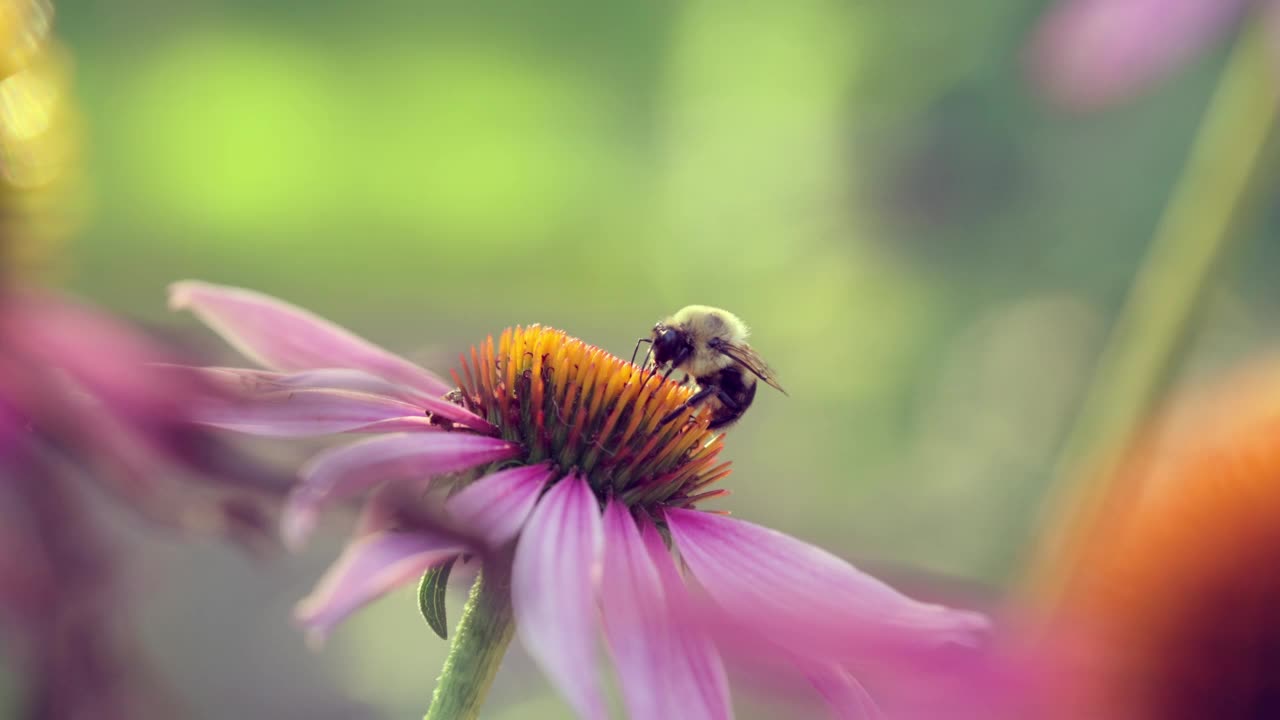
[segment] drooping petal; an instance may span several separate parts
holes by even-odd
[[[304,390],[286,390],[249,397],[203,403],[194,413],[196,420],[210,426],[256,435],[274,437],[301,437],[358,431],[380,423],[378,429],[386,428],[385,421],[411,417],[425,418],[417,407],[392,398],[343,390],[308,389]],[[420,428],[430,429],[429,423]],[[400,429],[407,429],[402,422]]]
[[[7,399],[3,391],[4,387],[0,384],[0,469],[2,469],[4,461],[8,461],[11,455],[15,454],[19,442],[27,431],[27,422],[14,406]]]
[[[400,429],[421,430],[442,428],[441,424],[429,422],[428,413],[480,432],[493,433],[496,427],[462,407],[412,388],[387,381],[363,371],[330,368],[291,373],[283,373],[248,368],[196,367],[160,365],[154,369],[168,376],[187,376],[188,380],[219,390],[228,398],[244,405],[251,412],[257,409],[253,401],[269,401],[279,405],[280,398],[299,391],[328,393],[338,397],[355,397],[374,396],[384,399],[389,407],[394,402],[404,410],[395,417],[421,418],[400,423]],[[362,426],[355,428],[364,431],[387,431],[397,428],[389,422],[386,426],[372,427]],[[218,409],[229,416],[240,405],[232,403]]]
[[[802,658],[823,659],[863,659],[879,650],[976,644],[989,624],[981,615],[915,601],[822,549],[773,530],[735,519],[692,510],[667,510],[666,520],[682,557],[730,624],[744,632],[757,633]]]
[[[673,707],[686,708],[693,716],[727,720],[733,717],[728,681],[722,659],[711,639],[702,628],[688,623],[688,619],[694,617],[694,610],[682,577],[656,527],[650,521],[642,522],[642,536],[645,546],[662,585],[669,617],[673,619],[668,625],[673,642],[672,656],[678,663],[669,670]]]
[[[352,542],[330,568],[312,593],[298,604],[295,613],[297,621],[310,630],[313,638],[323,640],[337,623],[360,607],[403,584],[417,580],[426,569],[466,549],[451,538],[442,538],[423,533],[407,533],[387,532],[362,537]]]
[[[1060,0],[1048,13],[1034,39],[1032,49],[1033,69],[1046,92],[1058,102],[1076,109],[1092,109],[1137,94],[1227,32],[1251,0]]]
[[[146,364],[174,359],[168,350],[115,319],[86,306],[57,297],[40,295],[19,295],[6,298],[4,312],[0,314],[0,334],[10,346],[42,365],[63,370],[70,379],[111,408],[113,413],[124,416],[150,415],[172,412],[196,393],[190,383],[159,381],[142,371]]]
[[[445,400],[437,394],[429,394],[416,387],[390,382],[372,374],[359,370],[336,368],[325,368],[290,374],[282,374],[275,380],[287,387],[348,390],[386,396],[412,404],[435,417],[445,419],[479,432],[496,433],[497,428],[485,420],[460,406]]]
[[[604,527],[606,552],[601,597],[606,635],[621,682],[622,693],[630,718],[680,717],[693,720],[730,718],[727,688],[716,681],[723,680],[722,668],[706,666],[709,659],[719,660],[703,638],[696,638],[696,628],[677,628],[671,621],[672,605],[667,597],[667,589],[680,592],[683,582],[675,576],[675,586],[668,586],[654,561],[671,563],[670,557],[653,556],[629,512],[621,503],[611,502],[605,510]]]
[[[610,501],[604,514],[605,558],[600,596],[606,636],[621,683],[622,693],[629,716],[633,718],[673,717],[665,704],[670,694],[665,686],[664,663],[671,663],[665,599],[657,572],[650,559],[628,510],[617,501]]]
[[[177,365],[158,365],[157,369],[166,373],[187,374],[221,389],[232,395],[254,395],[278,392],[282,390],[325,389],[346,390],[389,397],[408,402],[415,402],[423,393],[360,370],[340,368],[327,368],[288,373],[252,368],[222,367],[196,367]]]
[[[484,536],[463,526],[445,512],[442,506],[434,502],[424,502],[422,487],[409,483],[390,483],[380,485],[370,491],[362,501],[352,533],[354,537],[391,531],[400,532],[421,532],[437,538],[453,538],[456,542],[469,548],[468,554],[480,560],[490,556]]]
[[[314,458],[303,468],[301,483],[290,496],[282,517],[282,532],[286,545],[293,548],[300,547],[312,531],[322,509],[336,500],[357,495],[383,482],[403,480],[420,480],[425,482],[435,477],[514,457],[523,451],[519,445],[492,438],[459,432],[391,434],[324,451]]]
[[[579,715],[587,720],[599,720],[607,716],[597,673],[597,636],[598,622],[596,598],[603,544],[602,522],[595,498],[585,479],[575,473],[559,482],[539,501],[521,534],[513,562],[512,601],[517,623],[517,632],[525,648]]]
[[[869,693],[853,675],[843,668],[833,665],[811,670],[805,673],[810,682],[823,698],[834,717],[840,720],[883,720],[884,714]]]
[[[490,474],[469,485],[447,500],[445,507],[448,513],[458,525],[473,531],[482,536],[491,547],[501,546],[517,535],[534,507],[543,486],[550,478],[552,470],[548,463],[516,467]]]
[[[170,306],[174,309],[189,309],[230,344],[249,358],[271,369],[293,371],[340,367],[364,370],[393,382],[410,386],[432,396],[442,396],[452,389],[451,385],[428,371],[361,338],[305,310],[275,298],[249,290],[194,281],[182,281],[170,287]]]
[[[431,418],[420,415],[389,418],[365,425],[354,429],[348,432],[366,434],[375,434],[399,432],[429,432],[444,431],[448,428],[433,422]]]

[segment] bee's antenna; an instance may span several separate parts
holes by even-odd
[[[638,350],[641,344],[646,343],[650,344],[650,353],[652,350],[652,338],[644,337],[638,339],[630,362],[634,365]],[[649,355],[647,352],[645,363],[647,365]]]

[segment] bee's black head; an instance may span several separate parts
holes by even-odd
[[[654,328],[653,337],[653,355],[655,362],[659,365],[669,365],[677,367],[684,363],[692,355],[693,347],[686,333],[678,329],[659,325]]]

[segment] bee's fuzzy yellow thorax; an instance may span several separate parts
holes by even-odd
[[[733,364],[733,360],[712,348],[710,344],[714,338],[737,344],[745,342],[749,332],[747,326],[734,314],[722,309],[703,305],[689,305],[676,312],[665,324],[670,327],[677,328],[683,332],[693,348],[692,354],[681,368],[696,377],[706,377]]]

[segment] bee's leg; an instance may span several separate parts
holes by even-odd
[[[634,366],[640,345],[646,343],[652,345],[652,339],[647,337],[643,337],[638,339],[638,340],[633,351],[631,362]],[[646,355],[646,365],[648,356]]]
[[[735,398],[721,388],[716,388],[716,396],[722,407],[713,415],[708,426],[708,430],[722,430],[737,422],[750,404],[751,396]]]
[[[641,367],[640,376],[641,380],[640,384],[641,390],[647,386],[650,380],[656,376],[658,367],[655,365],[651,366],[649,365],[648,354],[646,354],[645,363],[639,367]]]
[[[661,420],[660,426],[666,425],[684,413],[688,408],[696,406],[716,391],[716,389],[710,388],[704,388],[696,393],[677,408],[672,411]]]
[[[714,388],[714,392],[720,402],[727,408],[732,411],[737,411],[740,407],[740,403],[734,399],[730,394],[721,388],[717,387]]]
[[[663,382],[667,381],[675,370],[676,369],[675,365],[671,365],[663,376]]]

